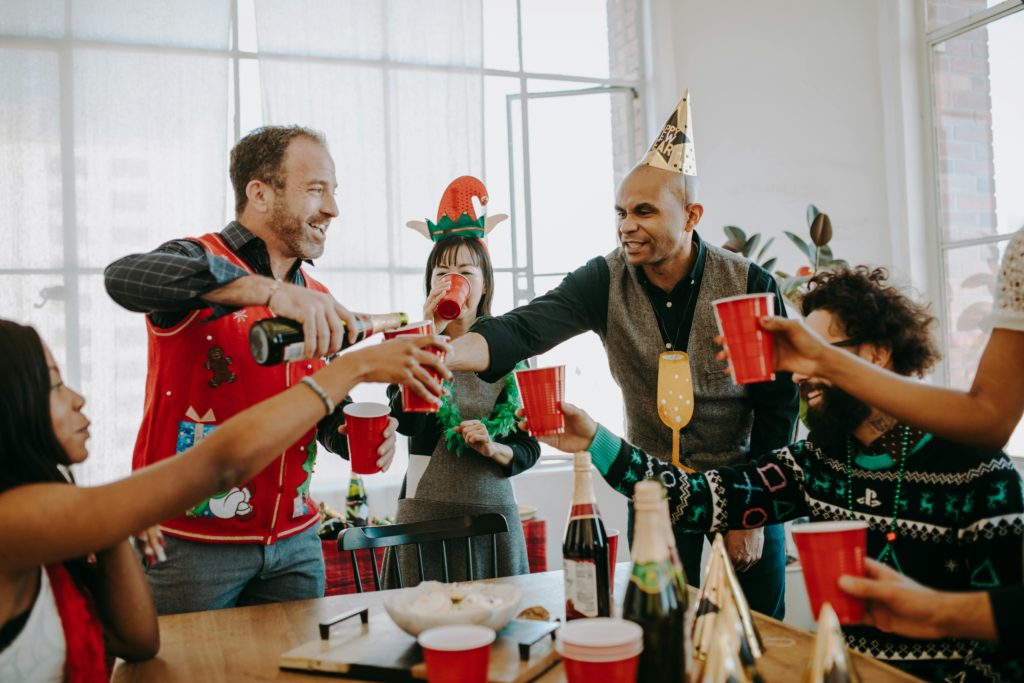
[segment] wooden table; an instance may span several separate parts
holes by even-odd
[[[342,595],[319,599],[160,617],[161,649],[156,659],[136,664],[118,663],[112,678],[113,683],[181,681],[287,681],[314,683],[324,677],[279,670],[278,659],[281,654],[301,644],[319,638],[318,623],[351,608],[369,606],[372,613],[383,608],[382,603],[389,591]],[[767,683],[798,680],[811,658],[813,635],[756,613],[755,619],[767,649],[757,667]],[[523,593],[522,607],[541,604],[556,616],[564,617],[563,577],[561,570],[499,579],[519,586]],[[865,656],[854,654],[855,665],[863,683],[913,681],[917,679]],[[615,597],[620,606],[629,572],[629,563],[620,563],[616,569]],[[557,683],[565,680],[560,663],[537,680],[543,683]],[[356,620],[350,628],[358,628]]]

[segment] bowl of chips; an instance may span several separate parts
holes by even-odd
[[[466,582],[446,584],[434,581],[426,581],[415,587],[395,591],[384,602],[385,611],[402,630],[414,636],[432,627],[456,624],[478,624],[500,631],[512,618],[521,601],[521,591],[515,586],[498,582]]]

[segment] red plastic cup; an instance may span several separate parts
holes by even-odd
[[[449,282],[451,286],[446,294],[437,304],[436,311],[439,316],[446,320],[454,320],[460,316],[470,295],[471,285],[466,277],[457,273],[449,273],[442,276],[440,280]]]
[[[610,579],[610,585],[614,593],[615,566],[617,555],[619,533],[619,529],[606,529],[607,543],[609,557]]]
[[[496,636],[492,629],[477,625],[448,625],[429,629],[419,635],[418,641],[423,650],[427,671],[427,683],[486,683],[488,675],[490,648]]]
[[[564,400],[564,366],[556,366],[515,371],[515,377],[523,403],[528,430],[531,435],[538,436],[553,434],[560,434],[564,432],[564,415],[560,405]]]
[[[835,521],[831,522],[815,522],[793,525],[792,534],[797,547],[812,614],[819,614],[823,603],[827,602],[832,605],[841,624],[862,623],[864,618],[864,602],[843,592],[838,585],[839,577],[846,574],[860,577],[864,576],[867,539],[867,523],[862,521]]]
[[[562,657],[567,683],[635,683],[637,679],[638,661],[643,648],[643,629],[637,624],[628,620],[601,617],[575,620],[566,623],[557,631],[556,650]]]
[[[373,474],[381,471],[376,463],[379,458],[378,450],[384,441],[384,432],[388,425],[390,410],[389,406],[383,404],[370,402],[359,402],[346,405],[343,410],[345,420],[350,462],[352,471],[359,474]]]
[[[775,296],[770,293],[735,296],[714,301],[715,313],[720,333],[725,339],[725,345],[729,351],[732,379],[738,385],[771,381],[775,379],[774,366],[774,336],[760,326],[760,318],[775,313]]]
[[[403,384],[401,388],[402,404],[402,411],[409,413],[434,413],[438,411],[439,405],[424,398]],[[409,335],[420,336],[433,334],[433,321],[420,321],[384,333],[384,339],[389,340],[402,335]],[[428,350],[438,356],[443,363],[445,357],[445,351],[435,348],[429,348]],[[429,370],[430,376],[440,383],[442,379],[439,374]]]

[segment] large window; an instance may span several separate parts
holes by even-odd
[[[940,262],[943,276],[942,311],[944,319],[948,382],[957,389],[969,387],[988,336],[999,262],[1008,239],[1024,224],[1024,154],[1024,81],[1021,77],[1024,54],[1024,5],[1018,0],[995,2],[983,0],[928,0],[928,47],[934,99],[933,114],[940,232]],[[1024,455],[1024,430],[1018,428],[1006,449],[1014,455]]]
[[[126,475],[140,417],[146,366],[144,321],[111,302],[103,287],[102,268],[117,256],[150,249],[167,239],[219,230],[234,213],[227,173],[228,150],[242,134],[262,124],[302,123],[325,131],[337,166],[340,211],[315,272],[349,308],[374,311],[405,310],[418,317],[428,242],[402,226],[411,218],[433,217],[446,182],[465,173],[483,176],[491,193],[490,211],[513,214],[488,240],[497,271],[495,310],[500,313],[545,291],[588,258],[614,249],[613,185],[637,155],[641,93],[638,1],[475,0],[186,0],[127,3],[110,0],[7,0],[0,16],[0,168],[6,181],[0,188],[0,316],[35,325],[49,343],[68,380],[89,398],[86,411],[94,421],[91,459],[78,475],[87,484]],[[619,401],[596,338],[580,338],[540,362],[568,362],[570,393],[616,427],[622,424]],[[318,462],[319,484],[343,485],[347,468],[326,455]],[[357,399],[382,400],[382,386],[358,388]],[[404,453],[390,476],[404,472]]]

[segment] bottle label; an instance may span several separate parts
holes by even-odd
[[[596,564],[592,561],[564,559],[564,570],[566,606],[566,614],[569,619],[580,617],[598,617],[598,593]]]
[[[675,575],[674,569],[669,562],[636,562],[633,566],[630,581],[641,591],[648,594],[660,594],[672,580]]]
[[[583,504],[572,504],[568,521],[572,521],[576,519],[587,519],[596,517],[600,514],[595,503],[585,503]]]
[[[297,342],[285,346],[283,350],[283,362],[293,362],[301,359],[304,354],[304,342]]]

